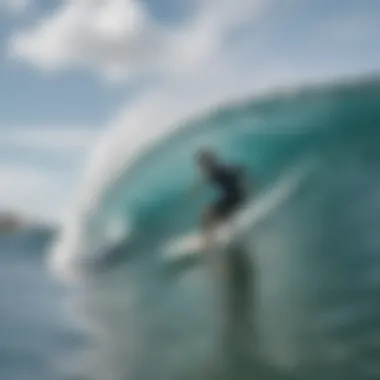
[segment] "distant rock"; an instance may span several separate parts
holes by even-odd
[[[10,213],[6,213],[4,214],[0,214],[0,234],[6,234],[15,232],[21,229],[23,226],[22,218],[16,215]]]
[[[42,232],[53,233],[57,231],[57,227],[50,224],[24,217],[15,213],[8,212],[6,213],[0,213],[0,235],[6,235],[11,234],[28,231],[29,232],[35,231],[38,232]]]

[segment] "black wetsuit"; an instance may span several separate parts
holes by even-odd
[[[208,180],[221,192],[221,196],[212,206],[215,215],[219,220],[227,218],[239,208],[246,198],[246,193],[244,185],[244,171],[242,167],[223,165],[220,164],[213,167],[208,174]]]

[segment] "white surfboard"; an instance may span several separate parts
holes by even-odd
[[[164,255],[166,259],[173,260],[180,260],[190,256],[193,256],[205,254],[207,251],[204,238],[201,232],[194,231],[190,233],[173,240],[168,243],[164,249]],[[214,245],[218,246],[228,241],[229,236],[232,232],[232,223],[228,223],[219,227],[215,233],[215,238]]]
[[[183,236],[176,240],[171,241],[164,250],[165,257],[168,258],[173,259],[189,255],[200,254],[204,251],[205,247],[204,240],[200,233],[194,232],[187,235]]]

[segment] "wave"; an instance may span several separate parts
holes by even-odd
[[[292,159],[323,144],[324,140],[330,141],[339,139],[342,132],[346,139],[362,134],[369,128],[373,128],[378,118],[377,101],[379,89],[379,81],[373,79],[362,83],[332,85],[323,87],[299,89],[257,99],[232,107],[226,107],[202,119],[180,124],[175,128],[166,128],[161,135],[157,131],[153,138],[148,135],[142,144],[140,140],[135,144],[139,147],[146,146],[142,153],[137,148],[123,160],[115,162],[106,158],[113,157],[106,149],[103,153],[104,162],[101,169],[89,179],[81,193],[80,200],[72,211],[72,216],[68,219],[58,253],[54,256],[59,262],[66,258],[78,259],[82,254],[91,255],[101,247],[106,246],[108,226],[123,223],[131,228],[132,220],[143,215],[146,209],[152,209],[146,200],[164,205],[165,201],[178,203],[178,193],[185,188],[194,176],[192,165],[192,157],[198,147],[206,145],[216,148],[227,159],[244,162],[259,180],[263,184],[269,183]],[[88,229],[89,239],[83,238],[86,233]],[[154,140],[149,149],[149,139]],[[75,249],[80,240],[81,247]],[[114,140],[120,140],[117,135]],[[113,148],[112,144],[105,144]]]
[[[255,348],[241,348],[252,359],[251,352],[262,352],[271,369],[278,368],[309,379],[315,369],[327,376],[338,373],[334,378],[351,379],[355,372],[361,378],[370,380],[369,364],[349,359],[369,332],[377,331],[379,326],[372,319],[379,311],[376,304],[378,278],[374,274],[379,263],[376,253],[379,247],[377,233],[380,223],[377,172],[380,167],[380,108],[380,80],[372,79],[367,81],[311,87],[271,95],[222,108],[199,119],[177,125],[175,130],[166,128],[162,137],[157,131],[143,151],[137,149],[119,161],[103,165],[100,174],[107,178],[88,182],[95,186],[90,191],[85,187],[80,198],[86,201],[74,210],[57,245],[52,259],[56,269],[87,280],[75,291],[85,319],[101,334],[93,365],[106,379],[113,370],[121,378],[143,379],[210,378],[204,371],[202,358],[212,358],[223,330],[220,310],[215,302],[222,289],[204,266],[187,266],[168,272],[161,250],[173,237],[185,235],[196,228],[199,211],[212,194],[206,194],[199,199],[190,200],[183,196],[194,177],[193,154],[198,148],[206,145],[216,149],[225,159],[245,164],[260,185],[260,195],[242,214],[241,225],[235,230],[234,239],[244,243],[243,248],[258,271],[255,286],[249,285],[257,298],[252,298],[255,313],[248,318],[256,327],[254,332],[246,332],[246,341],[255,342]],[[358,307],[364,294],[370,308],[347,311],[347,306]],[[258,374],[257,364],[245,369],[245,375]],[[347,327],[345,333],[338,333],[339,322]],[[374,364],[371,369],[378,376],[380,371]],[[362,324],[357,334],[358,317]],[[238,325],[229,319],[229,327]],[[232,365],[239,361],[232,355]]]

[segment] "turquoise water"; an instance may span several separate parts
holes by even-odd
[[[145,151],[118,173],[116,178],[101,188],[82,194],[83,198],[92,199],[91,207],[77,210],[58,243],[58,271],[77,275],[69,279],[69,300],[74,320],[86,327],[93,344],[82,363],[83,376],[93,379],[164,379],[258,378],[263,379],[377,379],[380,375],[380,255],[380,198],[379,172],[380,168],[380,80],[324,85],[273,94],[236,105],[226,106],[195,120],[185,122],[178,130]],[[193,156],[196,149],[205,145],[213,147],[227,160],[245,164],[257,182],[258,194],[253,203],[272,205],[259,219],[249,210],[244,234],[238,237],[240,247],[248,257],[251,269],[238,271],[224,250],[217,262],[237,276],[236,282],[224,276],[212,264],[197,260],[174,265],[164,257],[168,240],[195,230],[202,205],[214,196],[211,191],[191,200],[184,195],[195,177]],[[238,304],[246,313],[242,319],[231,311],[232,296],[244,295]],[[283,194],[282,201],[276,204],[271,201],[274,189]]]

